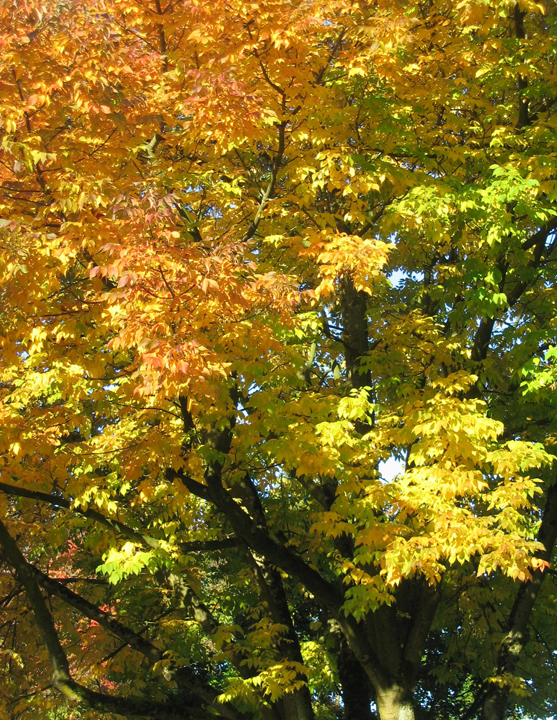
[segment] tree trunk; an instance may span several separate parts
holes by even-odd
[[[412,698],[412,694],[409,690],[398,683],[393,683],[392,685],[377,692],[377,696],[376,700],[379,716],[379,720],[415,720],[414,708]]]
[[[373,690],[368,677],[343,636],[340,640],[340,648],[337,658],[337,664],[344,708],[344,720],[375,720],[376,716],[371,712],[371,704],[373,697]]]
[[[296,692],[284,695],[275,705],[282,720],[308,720],[313,717],[313,712],[311,706],[311,702],[308,702],[309,692],[296,691]]]
[[[370,386],[370,372],[360,372],[360,359],[368,353],[369,345],[367,311],[367,297],[365,292],[356,290],[351,278],[345,278],[342,286],[341,305],[343,330],[342,334],[348,382],[355,388]]]

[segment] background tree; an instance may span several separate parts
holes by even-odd
[[[255,2],[47,1],[2,5],[1,128],[1,464],[2,652],[1,700],[6,716],[98,717],[225,718],[252,720],[479,718],[494,720],[529,713],[543,718],[554,712],[555,585],[550,564],[557,528],[555,469],[555,84],[555,8],[530,2],[369,2],[290,0]],[[386,473],[384,462],[399,460],[399,474]]]

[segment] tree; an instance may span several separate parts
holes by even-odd
[[[92,0],[29,0],[2,6],[1,317],[1,502],[3,705],[5,716],[207,718],[255,720],[478,718],[489,720],[555,713],[555,585],[550,563],[557,532],[555,466],[556,301],[555,6],[525,1],[401,2],[270,0],[264,2]],[[393,478],[384,463],[399,461]]]

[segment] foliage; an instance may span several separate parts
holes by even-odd
[[[262,720],[463,718],[548,717],[555,712],[555,584],[550,562],[557,532],[556,401],[556,7],[525,0],[446,1],[286,0],[147,0],[18,0],[1,8],[0,121],[0,477],[3,634],[0,705],[6,717],[94,718],[123,716]]]

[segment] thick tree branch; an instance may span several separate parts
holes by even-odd
[[[252,223],[249,228],[245,237],[246,241],[252,238],[256,233],[264,210],[267,204],[272,197],[275,189],[279,171],[282,163],[285,149],[285,136],[287,123],[284,119],[279,125],[279,133],[278,148],[272,165],[271,176],[266,189],[263,194]]]
[[[536,254],[538,254],[540,259],[548,236],[557,230],[557,218],[555,218],[549,222],[530,236],[530,237],[523,242],[521,246],[523,250],[528,250],[534,247],[536,248]]]
[[[8,495],[16,497],[21,497],[48,503],[53,506],[68,509],[77,514],[81,515],[101,524],[142,545],[146,545],[152,548],[158,548],[160,545],[157,540],[139,532],[119,521],[105,516],[97,511],[90,509],[81,509],[62,496],[27,489],[0,482],[0,490]]]
[[[40,586],[50,595],[54,595],[86,617],[95,621],[103,628],[123,641],[123,645],[119,649],[128,646],[145,656],[152,665],[164,659],[164,652],[137,633],[124,625],[107,612],[103,611],[83,597],[65,587],[62,581],[50,577],[28,562],[26,567],[34,576]],[[165,678],[175,680],[180,685],[187,687],[207,703],[214,704],[219,692],[193,675],[190,668],[171,666],[164,671]],[[188,606],[194,606],[193,615],[206,632],[214,632],[217,627],[216,623],[207,628],[206,615],[202,611],[196,597],[192,599],[190,589]],[[220,713],[225,717],[235,720],[240,717],[237,711],[227,703],[219,706]],[[176,581],[178,576],[173,576]]]
[[[360,368],[361,360],[369,350],[369,344],[367,310],[367,295],[362,291],[357,291],[351,278],[347,277],[343,280],[341,302],[343,327],[342,332],[342,338],[345,350],[345,358],[349,383],[355,388],[359,388],[369,386],[371,382],[369,371],[362,372]]]
[[[303,578],[304,583],[308,590],[333,613],[337,615],[344,600],[343,596],[337,587],[322,578],[318,572],[305,563],[303,559],[274,540],[263,530],[258,525],[239,504],[235,502],[220,482],[212,482],[210,487],[194,481],[181,471],[169,470],[168,473],[181,480],[191,493],[212,502],[224,514],[238,536],[242,538],[251,549],[269,559],[272,563],[286,571],[297,579]]]
[[[342,27],[341,31],[338,36],[331,50],[327,60],[321,68],[316,74],[315,78],[315,82],[317,85],[321,84],[325,76],[326,72],[337,53],[345,36],[346,32],[346,28]]]
[[[181,470],[167,469],[166,475],[169,480],[180,480],[191,493],[215,505],[224,515],[232,527],[236,536],[242,539],[249,548],[265,558],[268,562],[288,573],[310,592],[322,606],[326,608],[337,621],[354,653],[376,688],[388,687],[390,683],[379,661],[360,626],[353,617],[343,612],[344,594],[340,588],[324,579],[319,572],[310,566],[299,556],[273,539],[267,531],[263,510],[259,502],[259,509],[254,505],[254,513],[263,513],[263,517],[254,519],[234,500],[223,485],[222,474],[225,459],[208,463],[205,472],[206,485],[196,481]],[[213,429],[206,438],[207,443],[224,458],[229,453],[232,446],[233,430],[236,420],[235,415],[230,415],[229,426],[222,430]]]
[[[160,22],[157,27],[159,36],[159,51],[163,59],[163,65],[162,69],[163,73],[167,72],[168,68],[167,45],[164,29],[164,25]],[[156,10],[158,15],[162,18],[163,12],[161,7],[160,0],[155,0]]]
[[[127,538],[145,547],[153,549],[161,549],[161,544],[157,539],[135,530],[124,523],[115,519],[106,517],[101,513],[92,509],[81,509],[62,496],[35,491],[0,482],[0,491],[14,497],[22,497],[47,503],[56,507],[61,507],[88,518],[105,526]],[[231,536],[220,539],[203,541],[189,541],[178,544],[178,549],[184,554],[203,552],[210,552],[237,547],[239,543],[237,539]]]
[[[519,101],[519,108],[517,126],[520,130],[530,124],[528,99],[524,95],[524,91],[528,88],[528,83],[525,77],[521,74],[518,75]],[[514,9],[514,21],[515,35],[518,40],[525,40],[526,34],[524,25],[525,11],[521,10],[519,3],[516,3]]]
[[[410,668],[410,672],[413,680],[415,680],[419,671],[421,665],[425,644],[441,599],[441,594],[438,587],[432,587],[424,582],[415,611],[412,618],[412,622],[403,650],[403,661]]]
[[[92,691],[74,681],[70,676],[68,661],[57,634],[53,619],[41,592],[34,570],[25,559],[4,524],[0,520],[0,542],[7,560],[14,570],[17,578],[23,587],[32,610],[41,635],[47,648],[52,668],[52,685],[69,700],[74,701],[101,712],[109,712],[123,715],[144,716],[155,716],[161,720],[182,720],[192,718],[200,720],[210,720],[218,716],[199,709],[164,703],[155,702],[148,699],[115,697]]]
[[[472,361],[479,362],[486,359],[489,350],[489,346],[495,324],[495,318],[483,318],[475,335],[471,353]]]
[[[195,481],[182,472],[169,469],[166,473],[173,478],[180,479],[192,494],[196,495],[213,503],[226,517],[238,537],[242,538],[248,547],[265,558],[271,563],[289,574],[304,586],[337,620],[355,654],[377,688],[389,684],[359,624],[350,616],[346,616],[342,610],[344,599],[342,591],[335,585],[325,580],[318,571],[311,567],[300,557],[271,538],[227,492],[221,481],[222,464],[214,463],[207,468],[206,474],[207,486]],[[226,443],[221,442],[222,449]]]
[[[72,607],[85,616],[95,621],[106,630],[113,634],[146,657],[153,664],[162,660],[164,653],[143,637],[121,623],[109,613],[100,609],[85,598],[69,589],[59,581],[50,577],[31,564],[27,564],[28,569],[34,576],[38,584],[49,594],[56,596],[66,604]]]
[[[547,260],[554,250],[554,243],[548,249],[546,246],[547,238],[557,230],[557,219],[554,219],[529,237],[522,245],[523,250],[534,249],[534,255],[527,267],[538,268],[545,255]],[[496,319],[484,317],[481,321],[474,338],[471,355],[473,361],[480,362],[486,358],[489,350],[489,346],[495,325]],[[512,307],[517,303],[525,291],[532,285],[531,281],[503,281],[498,289],[506,294],[508,306]]]

